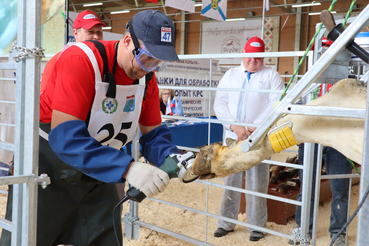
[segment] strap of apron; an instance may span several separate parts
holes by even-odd
[[[101,76],[100,71],[98,66],[97,61],[95,57],[93,52],[92,51],[86,44],[82,43],[76,43],[75,46],[77,46],[83,50],[86,53],[90,60],[94,69],[95,75],[95,81],[100,82],[101,82]]]
[[[138,79],[133,82],[133,84],[144,84],[145,86],[144,94],[143,97],[143,101],[145,101],[147,89],[148,80],[149,82],[152,78],[154,73],[152,72],[149,73],[145,75],[145,80],[140,79],[139,81]]]
[[[117,60],[116,61],[117,54],[117,50],[118,44],[116,45],[116,49],[114,62],[114,66],[113,73],[110,73],[109,66],[107,61],[107,57],[105,47],[102,43],[96,40],[87,40],[90,42],[94,43],[94,44],[98,50],[103,60],[104,65],[103,66],[103,82],[108,82],[109,86],[107,91],[106,96],[110,98],[116,98],[116,89],[115,72]]]
[[[92,51],[86,44],[82,43],[76,43],[73,45],[77,46],[85,52],[90,60],[94,70],[95,76],[95,81],[100,82],[101,82],[101,76],[100,72],[95,56]],[[48,141],[48,133],[39,127],[39,136],[40,136],[47,141]]]
[[[145,101],[147,89],[148,80],[149,82],[152,78],[154,73],[152,72],[151,72],[145,75],[145,88],[143,97],[143,101]]]

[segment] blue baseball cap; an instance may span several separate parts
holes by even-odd
[[[160,11],[156,10],[145,10],[137,13],[132,19],[132,27],[134,31],[136,37],[143,42],[146,48],[153,57],[160,60],[172,61],[179,60],[176,51],[174,47],[175,33],[175,28],[173,23],[170,18]]]

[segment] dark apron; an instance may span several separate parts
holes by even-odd
[[[52,246],[60,244],[69,244],[77,246],[96,246],[117,245],[113,225],[113,209],[119,201],[116,184],[108,184],[94,179],[71,167],[60,160],[52,150],[49,145],[48,141],[40,137],[39,150],[39,174],[45,173],[50,177],[51,183],[46,189],[38,188],[37,233],[37,246]],[[121,216],[118,208],[114,215],[114,221],[118,238],[122,246],[122,237]],[[11,245],[11,233],[3,229],[1,237],[0,246],[7,246]],[[6,219],[11,220],[12,200],[12,186],[9,186],[9,191],[6,215]],[[50,124],[46,124],[40,123],[40,128],[48,134],[50,131]]]

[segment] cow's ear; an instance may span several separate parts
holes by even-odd
[[[234,139],[228,138],[226,138],[226,143],[227,147],[231,147],[237,143],[238,141]]]

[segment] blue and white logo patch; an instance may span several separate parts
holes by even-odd
[[[107,97],[102,101],[102,108],[103,112],[107,113],[108,114],[112,114],[117,111],[118,104],[117,100],[115,98],[111,98]]]
[[[135,107],[135,95],[131,95],[133,96],[127,96],[126,103],[124,107],[123,112],[127,112],[127,113],[131,111],[134,111]]]

